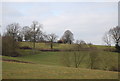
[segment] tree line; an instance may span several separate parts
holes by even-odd
[[[58,36],[54,33],[47,34],[42,31],[43,26],[37,21],[33,21],[31,25],[29,26],[27,26],[21,27],[19,23],[14,23],[7,25],[6,30],[7,31],[3,33],[2,37],[3,43],[2,41],[3,47],[3,55],[7,55],[9,54],[5,52],[7,52],[6,50],[9,50],[11,53],[12,55],[12,53],[16,55],[15,52],[15,50],[18,46],[18,42],[26,41],[33,42],[33,51],[35,51],[35,43],[38,42],[43,42],[48,43],[50,44],[50,48],[53,49],[53,43],[63,43],[67,44],[65,43],[72,44],[74,40],[74,38],[73,34],[70,30],[66,30],[63,35],[59,40],[57,40]],[[7,45],[10,46],[9,49],[7,47]]]
[[[43,28],[42,24],[38,23],[40,22],[34,21],[33,21],[31,25],[32,26],[26,26],[22,27],[18,24],[20,23],[14,23],[7,25],[6,32],[4,32],[3,36],[13,36],[15,41],[28,41],[35,42],[33,41],[38,42],[42,42],[53,41],[54,42],[58,36],[54,33],[48,34],[48,35],[43,32],[42,29]],[[64,34],[59,41],[59,43],[71,43],[69,44],[73,43],[74,37],[73,38],[73,34],[70,30],[66,30],[64,33]]]
[[[2,55],[11,56],[15,57],[20,55],[17,51],[19,47],[19,42],[25,41],[28,42],[33,42],[33,54],[35,54],[35,44],[36,42],[40,42],[49,43],[49,45],[52,51],[54,45],[52,44],[56,43],[73,44],[74,44],[71,50],[69,50],[73,52],[72,53],[71,55],[66,52],[67,53],[63,54],[62,60],[65,65],[69,67],[71,67],[71,64],[72,62],[77,69],[79,67],[86,56],[85,54],[81,54],[80,50],[87,50],[89,53],[89,60],[90,68],[92,69],[96,69],[100,67],[98,66],[97,65],[98,61],[100,61],[97,52],[98,54],[99,49],[98,49],[91,44],[93,43],[86,43],[85,41],[81,40],[76,40],[75,44],[74,42],[74,37],[73,33],[69,30],[66,30],[60,39],[58,41],[58,36],[54,33],[47,34],[42,31],[43,26],[39,22],[35,21],[34,20],[30,26],[26,26],[22,27],[18,24],[20,23],[14,23],[7,25],[6,30],[2,36]],[[103,41],[109,46],[111,46],[111,42],[113,41],[115,45],[117,52],[120,52],[120,27],[118,26],[112,28],[106,32],[103,38]],[[116,68],[115,69],[116,71]]]
[[[3,36],[10,36],[14,37],[14,40],[17,41],[28,41],[35,42],[33,41],[38,42],[49,42],[50,41],[55,42],[58,37],[55,33],[47,34],[45,34],[42,30],[43,27],[42,24],[38,23],[40,22],[35,21],[34,20],[30,26],[26,26],[22,27],[18,24],[20,23],[14,23],[7,25],[6,32],[4,32]],[[64,35],[60,38],[61,39],[57,41],[60,43],[69,43],[69,44],[73,43],[74,37],[73,38],[73,34],[70,30],[66,30],[64,33]]]
[[[35,42],[43,42],[47,43],[46,42],[50,44],[50,48],[53,49],[54,43],[62,43],[66,44],[66,43],[70,44],[74,43],[73,40],[74,42],[74,37],[73,33],[69,30],[66,30],[63,35],[59,40],[57,38],[59,37],[54,33],[47,34],[42,31],[43,26],[37,21],[33,21],[31,25],[29,26],[27,26],[21,27],[19,23],[14,23],[7,25],[6,30],[2,36],[3,44],[2,42],[3,46],[3,50],[7,50],[8,46],[11,50],[9,51],[13,50],[15,53],[14,49],[18,47],[18,41],[28,41],[33,42],[33,50],[35,50]],[[119,26],[115,26],[117,27],[112,28],[106,33],[105,34],[103,38],[103,41],[109,46],[111,46],[111,41],[114,41],[116,50],[119,51],[120,51],[120,28]],[[85,44],[85,41],[81,40],[76,40],[75,44],[76,42],[76,44],[81,43],[80,46]],[[9,53],[5,53],[4,55],[5,55]]]

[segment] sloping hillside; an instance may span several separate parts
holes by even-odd
[[[3,62],[3,79],[117,79],[118,77],[118,73],[116,72],[107,71],[95,70],[86,69],[80,68],[78,69],[69,67],[53,66],[48,65],[36,64],[23,63],[9,62]]]

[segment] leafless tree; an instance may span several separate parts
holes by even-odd
[[[53,49],[53,44],[56,40],[58,36],[53,33],[46,35],[47,40],[51,43],[50,44],[51,49]]]
[[[91,69],[97,69],[98,67],[99,58],[98,57],[98,53],[100,52],[97,48],[92,45],[89,45],[90,50],[89,53],[89,65]]]
[[[45,42],[45,39],[44,32],[40,31],[36,34],[36,41],[39,42]]]
[[[120,44],[119,46],[120,40],[120,27],[118,26],[115,27],[110,29],[109,32],[110,36],[111,36],[115,43],[116,48],[119,49],[120,49]]]
[[[90,68],[92,69],[96,69],[97,65],[96,65],[98,58],[98,56],[97,51],[94,51],[92,50],[89,55],[90,59],[89,63],[90,61]]]
[[[76,69],[77,68],[78,68],[84,59],[86,55],[87,54],[82,53],[81,50],[82,49],[84,48],[85,49],[83,46],[85,46],[82,44],[87,44],[85,42],[81,40],[77,40],[75,45],[73,46],[71,54],[70,52],[68,52],[63,54],[63,60],[61,61],[65,61],[62,63],[66,64],[66,66],[70,67],[72,63],[74,65]],[[74,49],[74,50],[73,51],[73,49]]]
[[[43,26],[41,24],[36,21],[33,21],[31,26],[31,30],[33,42],[33,49],[35,52],[35,46],[36,38],[37,34],[42,30],[39,29]]]
[[[18,38],[19,31],[19,27],[20,27],[18,23],[12,23],[14,24],[10,24],[8,25],[6,30],[8,31],[4,32],[4,34],[2,36],[2,54],[8,56],[15,56],[13,57],[18,56],[19,56],[19,52],[18,54],[17,49],[19,45],[17,42]]]
[[[7,35],[5,36],[12,36],[15,41],[18,39],[18,35],[20,26],[18,23],[14,23],[7,25],[7,30],[5,34]]]
[[[14,53],[15,52],[16,46],[17,44],[16,44],[16,41],[18,41],[19,28],[20,28],[20,25],[18,23],[14,23],[7,25],[6,31],[3,36],[4,37],[3,40],[4,41],[3,44],[8,44],[9,47],[12,44],[12,46],[11,46],[12,49],[11,51],[13,51],[12,53]],[[8,43],[10,43],[9,45]],[[7,43],[7,42],[9,42]],[[5,41],[6,40],[6,41]],[[8,41],[7,41],[8,40]],[[7,42],[6,41],[7,41]],[[10,47],[9,48],[10,48]]]
[[[62,63],[66,64],[66,66],[70,67],[72,63],[75,67],[76,68],[78,68],[80,66],[84,59],[86,55],[86,54],[81,52],[81,49],[87,49],[85,48],[84,47],[84,43],[86,46],[86,43],[82,40],[77,40],[76,43],[72,48],[72,52],[70,53],[71,52],[65,53],[63,55],[63,60],[61,61],[65,61]],[[74,49],[74,50],[73,51],[73,49]]]
[[[23,40],[28,41],[32,41],[31,38],[32,37],[31,28],[28,26],[24,26],[22,29]]]
[[[86,55],[86,54],[80,52],[82,48],[83,49],[86,49],[84,48],[86,44],[85,41],[81,40],[76,40],[76,46],[73,48],[78,50],[77,51],[73,51],[74,64],[76,68],[78,68]]]
[[[65,42],[63,43],[67,43],[71,44],[72,43],[74,39],[73,34],[70,30],[66,30],[63,35],[61,39]]]
[[[73,55],[74,60],[75,68],[78,68],[86,55],[82,53],[79,52],[79,51],[75,51],[73,52],[74,56]]]
[[[103,37],[103,41],[108,45],[106,46],[111,46],[111,38],[109,33],[107,32],[106,32]]]
[[[26,26],[25,25],[22,29],[23,39],[26,41],[30,41],[34,42],[34,38],[35,38],[35,42],[38,41],[36,42],[43,41],[44,41],[44,34],[41,29],[43,27],[41,26],[36,25],[38,26],[36,27],[34,32],[34,28],[32,24],[32,27]],[[40,23],[40,25],[41,25],[41,24]],[[34,34],[35,34],[35,35],[34,36]]]
[[[69,67],[73,64],[74,67],[77,68],[80,66],[84,59],[86,55],[87,54],[82,53],[79,51],[73,51],[71,52],[65,52],[64,54],[60,54],[62,55],[62,59],[61,60],[64,65],[68,67]]]

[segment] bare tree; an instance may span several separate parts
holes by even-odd
[[[69,43],[69,44],[73,43],[74,38],[73,35],[73,34],[70,30],[66,30],[63,35],[61,39],[65,42],[63,43]]]
[[[78,68],[86,55],[87,54],[80,53],[81,49],[86,49],[84,48],[86,44],[85,41],[81,40],[76,40],[76,46],[73,48],[78,50],[73,52],[74,64],[76,68]]]
[[[8,36],[12,36],[15,41],[18,39],[18,35],[20,26],[18,23],[14,23],[7,25],[7,32],[5,33],[7,37]]]
[[[51,49],[53,49],[53,44],[56,40],[58,36],[53,33],[46,35],[47,40],[51,43],[50,44]]]
[[[43,32],[41,31],[39,31],[36,35],[36,41],[39,42],[45,42],[45,37]]]
[[[17,51],[18,46],[19,48],[19,44],[17,43],[19,31],[19,27],[20,27],[18,23],[15,23],[7,25],[7,29],[6,30],[8,31],[4,32],[4,33],[2,37],[2,54],[8,56],[15,56],[13,57],[18,56],[19,56],[19,53]]]
[[[76,43],[72,48],[72,52],[70,53],[71,52],[65,53],[64,52],[62,59],[64,60],[62,60],[63,62],[66,66],[70,67],[72,63],[74,65],[76,69],[77,68],[80,66],[84,59],[86,55],[85,53],[81,52],[81,49],[87,49],[85,48],[84,48],[84,44],[87,44],[85,42],[81,40],[77,40]],[[74,49],[74,50],[73,51],[73,49]]]
[[[109,33],[107,32],[106,32],[103,37],[103,41],[108,45],[106,46],[111,46],[111,38]]]
[[[17,38],[17,42],[18,41],[22,42],[23,40],[23,35],[22,28],[20,28],[18,32]]]
[[[4,38],[3,38],[4,40],[3,40],[6,44],[5,39],[6,41],[8,40],[11,44],[8,44],[11,45],[12,44],[11,48],[12,48],[12,51],[14,51],[12,52],[13,53],[15,52],[16,46],[17,44],[16,44],[16,41],[18,41],[19,28],[20,28],[20,25],[18,23],[12,23],[12,24],[7,25],[7,28],[6,29],[7,31],[4,33]],[[13,37],[11,38],[11,37]],[[6,39],[8,39],[6,40]],[[3,43],[4,44],[4,43]]]
[[[74,60],[75,68],[78,68],[86,55],[82,53],[79,52],[79,51],[75,51],[73,52],[74,56],[73,55]]]
[[[97,60],[98,58],[96,57],[98,57],[97,52],[98,51],[94,51],[92,50],[89,55],[90,59],[89,63],[90,61],[90,67],[91,69],[95,69],[97,66],[96,67]]]
[[[23,40],[28,41],[32,41],[31,36],[32,38],[31,28],[28,26],[24,26],[22,29]]]
[[[119,46],[120,40],[120,27],[118,26],[115,27],[110,29],[109,32],[110,36],[111,36],[115,43],[116,49],[120,50],[120,44]]]
[[[68,67],[69,67],[73,64],[74,67],[77,68],[80,66],[84,59],[86,55],[87,54],[82,53],[79,51],[75,51],[71,52],[64,52],[64,54],[61,54],[62,56],[61,60],[64,65]]]
[[[37,34],[42,30],[39,29],[43,26],[36,21],[33,21],[32,25],[31,26],[31,30],[33,42],[33,49],[35,53],[35,46],[36,38]]]
[[[101,51],[97,50],[97,48],[92,45],[89,45],[90,50],[89,53],[89,64],[91,65],[89,65],[91,69],[97,69],[98,67],[99,58],[98,57],[98,52],[99,52]]]
[[[31,27],[28,26],[24,26],[22,29],[23,37],[25,41],[31,41],[33,42],[36,41],[34,42],[39,41],[44,41],[44,36],[42,30],[41,31],[42,25],[40,24],[35,23],[38,25],[33,25],[32,23]],[[34,31],[34,29],[35,29],[35,30]]]

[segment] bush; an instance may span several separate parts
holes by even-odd
[[[14,41],[13,37],[9,36],[6,36],[2,37],[2,55],[16,57],[21,55],[17,52],[18,44],[18,43]]]

